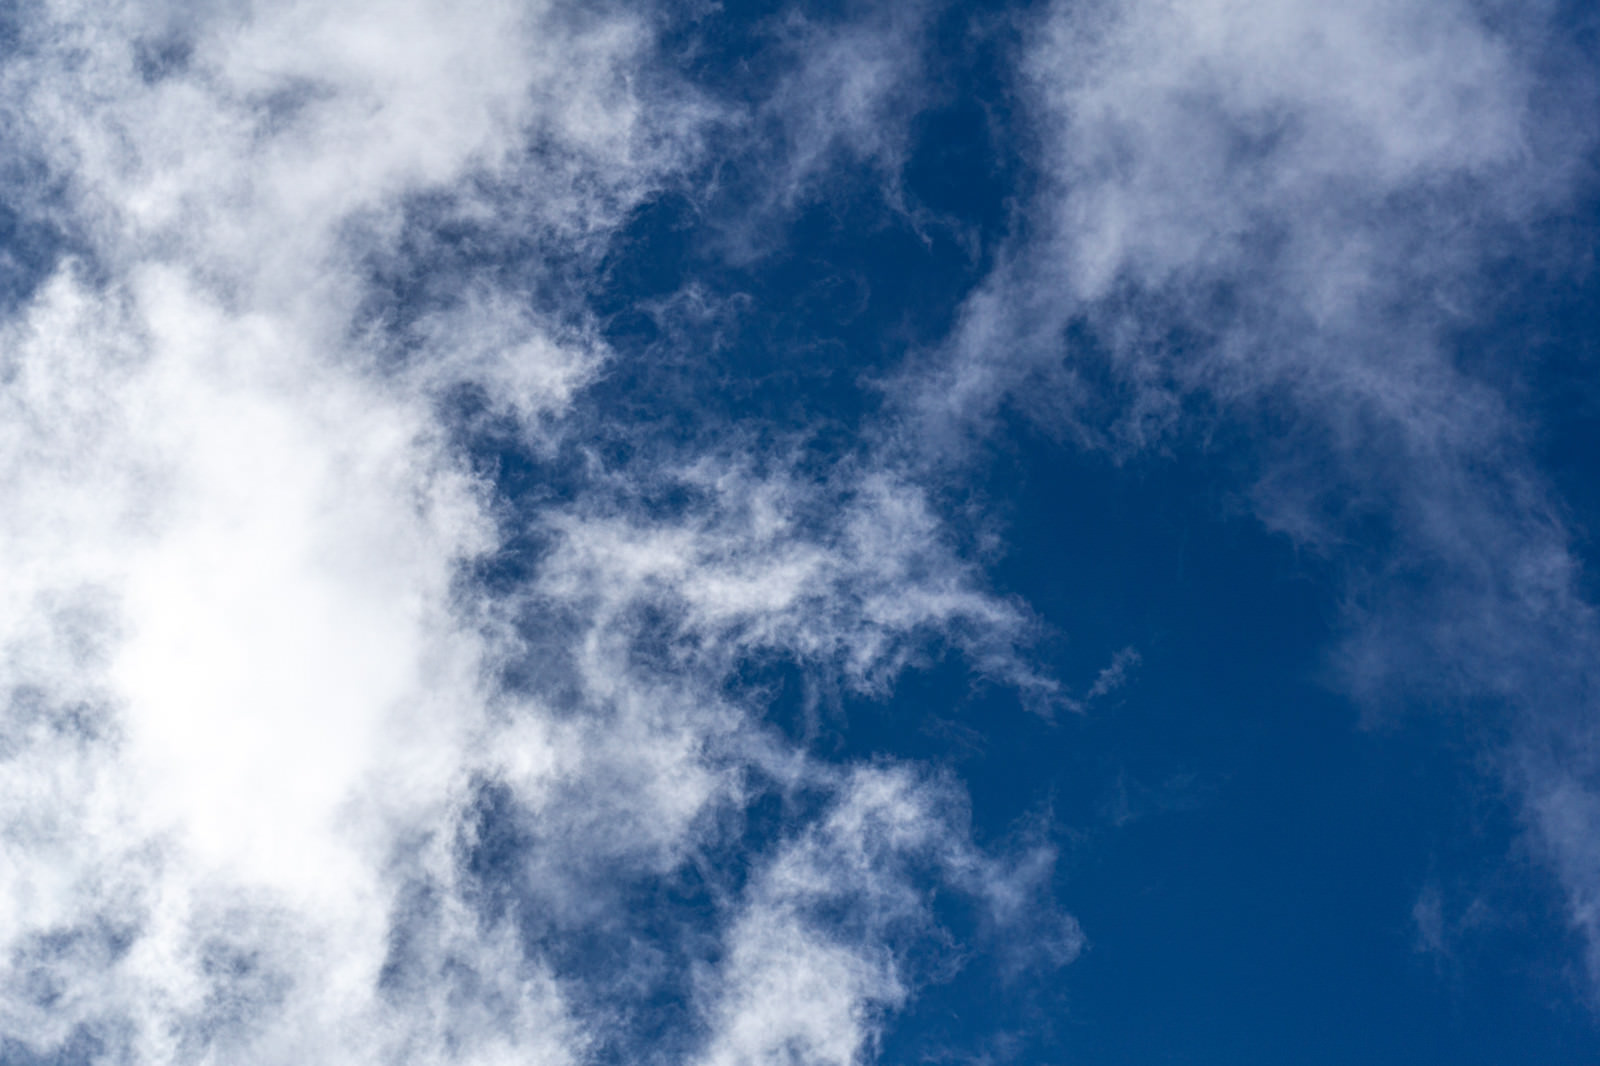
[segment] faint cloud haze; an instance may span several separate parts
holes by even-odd
[[[1506,716],[1503,773],[1522,793],[1528,823],[1569,895],[1571,921],[1590,939],[1591,971],[1600,975],[1596,809],[1600,753],[1592,737],[1597,630],[1559,503],[1531,457],[1527,417],[1500,385],[1531,366],[1483,366],[1457,347],[1496,305],[1488,264],[1509,253],[1543,260],[1539,226],[1562,215],[1585,187],[1592,139],[1568,122],[1572,108],[1595,101],[1593,72],[1568,55],[1549,4],[1494,11],[1459,3],[1312,5],[1199,0],[1191,3],[1058,4],[1032,22],[1021,61],[1021,87],[1036,131],[1042,190],[1025,208],[1029,225],[967,302],[937,374],[906,385],[907,410],[939,449],[971,439],[1007,407],[1120,457],[1244,425],[1261,437],[1251,504],[1267,527],[1347,568],[1347,638],[1332,660],[1340,684],[1369,706],[1397,705],[1409,697],[1490,704]]]

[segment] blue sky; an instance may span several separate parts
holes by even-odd
[[[1583,4],[1241,0],[866,5],[368,1],[339,5],[55,1],[5,7],[0,33],[0,827],[0,1063],[786,1063],[1590,1063],[1600,1058],[1600,817],[1597,355],[1596,17]]]

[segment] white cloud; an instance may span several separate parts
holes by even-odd
[[[1034,894],[1026,861],[1010,870],[976,851],[960,833],[959,798],[937,781],[920,780],[897,766],[858,769],[848,778],[833,809],[784,847],[755,878],[728,935],[728,960],[706,991],[712,1035],[701,1061],[711,1066],[799,1062],[847,1066],[869,1055],[882,1031],[882,1015],[912,994],[897,947],[932,921],[933,896],[952,890],[978,896],[994,918],[1005,925],[1018,922],[1015,893]],[[1081,947],[1081,936],[1070,920],[1051,929],[1055,915],[1041,915],[1040,927],[1051,936],[1057,963],[1069,961]],[[829,912],[844,909],[851,917],[842,926]]]
[[[891,204],[900,205],[899,173],[909,149],[912,119],[930,96],[924,69],[933,6],[917,0],[905,3],[860,6],[839,16],[812,16],[797,5],[749,25],[757,55],[742,61],[759,96],[749,108],[721,110],[717,132],[721,149],[740,173],[728,187],[716,176],[703,190],[709,223],[720,237],[719,252],[730,261],[750,260],[772,252],[774,238],[799,209],[826,199],[841,181],[871,177]],[[725,19],[718,13],[705,27],[717,33]]]
[[[791,207],[839,156],[875,164],[891,175],[898,170],[906,148],[906,115],[923,91],[920,81],[928,9],[921,3],[892,5],[835,26],[817,25],[796,17],[781,34],[798,57],[798,66],[782,79],[763,110],[782,127],[788,148],[780,155],[787,169],[777,185],[784,207]]]
[[[1368,210],[1388,192],[1455,182],[1512,168],[1528,148],[1523,131],[1528,83],[1508,42],[1488,31],[1464,5],[1356,3],[1324,8],[1286,2],[1240,3],[1232,0],[1062,7],[1048,23],[1045,42],[1031,52],[1029,70],[1062,129],[1054,143],[1051,177],[1065,189],[1059,238],[1071,246],[1068,269],[1076,292],[1093,299],[1126,272],[1149,286],[1192,271],[1240,269],[1239,259],[1261,253],[1244,246],[1264,225],[1281,224],[1307,310],[1319,321],[1347,306],[1347,288],[1370,277],[1379,236],[1349,231],[1341,215]]]
[[[1579,159],[1562,114],[1546,114],[1533,67],[1546,43],[1537,5],[1511,24],[1521,35],[1492,31],[1467,5],[1414,3],[1325,6],[1209,0],[1149,3],[1058,5],[1033,25],[1020,62],[1022,98],[1036,127],[1043,189],[1030,205],[1028,240],[1014,243],[964,310],[946,370],[917,393],[922,410],[945,429],[987,414],[1025,375],[1051,374],[1051,396],[1034,405],[1097,439],[1105,432],[1082,407],[1096,401],[1071,365],[1060,369],[1063,327],[1075,319],[1094,326],[1120,378],[1135,387],[1113,434],[1136,447],[1167,432],[1187,391],[1209,390],[1226,402],[1257,402],[1268,388],[1311,399],[1342,395],[1427,432],[1463,432],[1452,405],[1482,402],[1437,346],[1440,327],[1471,320],[1473,270],[1485,246],[1558,204],[1571,188]],[[1177,321],[1194,333],[1185,355],[1176,355],[1162,332]]]
[[[879,692],[929,639],[955,643],[988,672],[1040,688],[1011,649],[1028,622],[955,558],[917,490],[883,473],[846,471],[816,490],[782,464],[762,473],[716,458],[597,473],[580,498],[528,519],[555,540],[527,585],[501,594],[473,583],[469,570],[503,548],[512,512],[453,446],[441,404],[459,385],[475,386],[534,443],[551,443],[608,355],[579,309],[533,305],[524,285],[467,274],[415,323],[370,322],[371,262],[400,259],[415,203],[434,197],[451,218],[547,244],[582,264],[642,197],[694,154],[705,105],[653,81],[648,20],[546,5],[414,2],[369,4],[47,5],[29,15],[0,93],[19,138],[66,184],[65,204],[82,246],[5,326],[0,343],[0,583],[0,829],[10,861],[0,873],[0,1034],[42,1052],[71,1044],[126,1062],[565,1062],[589,1055],[661,975],[634,962],[605,1003],[563,970],[563,944],[631,921],[621,887],[669,874],[727,838],[728,824],[761,788],[845,788],[759,725],[759,705],[726,685],[741,655],[767,649]],[[808,926],[786,965],[810,989],[880,951],[866,939],[829,949]],[[860,1018],[888,1001],[866,971],[836,992],[819,1046],[860,1046]],[[683,516],[651,515],[628,502],[638,482],[678,477],[705,501]],[[782,963],[771,944],[733,952],[737,966]],[[924,811],[918,834],[960,845]],[[648,658],[657,637],[671,652],[666,670]],[[667,613],[659,632],[636,623],[657,608]],[[486,903],[486,877],[515,903]]]
[[[1545,251],[1526,238],[1531,223],[1561,210],[1580,185],[1590,133],[1574,120],[1571,100],[1593,100],[1593,79],[1565,56],[1548,4],[1496,9],[1465,3],[1304,4],[1271,0],[1142,0],[1120,4],[1057,4],[1030,24],[1018,88],[1036,137],[1042,189],[1028,207],[1028,226],[967,304],[938,371],[904,385],[908,412],[934,447],[957,449],[1006,403],[1090,446],[1122,452],[1199,438],[1218,424],[1273,428],[1257,452],[1256,512],[1268,526],[1348,564],[1351,637],[1335,656],[1342,679],[1360,699],[1387,703],[1420,694],[1511,712],[1509,778],[1523,790],[1530,822],[1570,893],[1573,921],[1596,943],[1590,884],[1600,837],[1586,828],[1600,754],[1591,737],[1594,615],[1577,588],[1578,559],[1527,449],[1524,419],[1499,372],[1461,357],[1453,345],[1494,305],[1483,264],[1507,253],[1542,266]],[[1386,531],[1383,547],[1353,533],[1361,525]]]
[[[810,663],[835,668],[850,685],[864,692],[880,691],[932,635],[947,634],[982,668],[1047,700],[1056,687],[1017,656],[1015,646],[1026,638],[1032,621],[1023,607],[983,593],[978,574],[950,548],[920,489],[885,470],[840,467],[832,484],[807,482],[782,467],[762,474],[739,459],[706,456],[683,468],[657,471],[652,476],[693,493],[696,500],[678,520],[647,519],[590,504],[552,513],[547,519],[557,538],[548,576],[538,591],[557,600],[580,601],[600,640],[626,640],[628,612],[652,603],[674,612],[676,628],[693,637],[684,651],[711,660],[724,672],[743,654],[779,649],[798,654]]]

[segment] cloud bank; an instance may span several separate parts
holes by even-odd
[[[0,92],[30,218],[57,238],[54,260],[6,319],[0,350],[0,581],[4,873],[0,875],[0,1055],[9,1061],[188,1062],[858,1061],[921,978],[907,952],[937,931],[930,883],[1000,923],[1020,924],[1050,856],[986,856],[967,837],[958,788],[906,765],[826,766],[764,721],[764,692],[739,684],[743,661],[775,656],[869,694],[933,646],[958,647],[985,673],[1047,689],[1013,651],[1031,623],[950,549],[916,485],[877,468],[839,468],[819,486],[780,460],[757,468],[724,451],[588,461],[566,496],[515,499],[471,450],[475,432],[507,433],[528,454],[578,453],[607,412],[583,410],[587,388],[614,360],[582,306],[584,278],[633,207],[697,160],[701,135],[725,110],[668,77],[655,52],[656,15],[553,5],[414,2],[346,5],[45,4],[20,19]],[[1045,906],[1054,961],[1071,959],[1077,929]],[[490,254],[451,258],[442,233],[471,234]]]

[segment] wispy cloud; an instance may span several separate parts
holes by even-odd
[[[903,1003],[911,988],[895,945],[926,927],[932,918],[929,883],[974,897],[1005,926],[1026,920],[1015,893],[1031,889],[1025,863],[1020,872],[977,852],[955,827],[963,825],[959,796],[944,782],[919,780],[903,770],[877,767],[852,772],[832,809],[783,848],[758,876],[729,934],[729,962],[709,988],[716,1034],[703,1061],[713,1064],[790,1059],[843,1066],[859,1061],[879,1033],[882,1012]],[[1083,942],[1074,922],[1054,918],[1033,927],[1056,964],[1072,960]],[[842,927],[834,916],[842,909],[851,916]]]
[[[1573,922],[1590,938],[1592,970],[1600,974],[1594,883],[1596,746],[1592,740],[1595,615],[1578,590],[1579,560],[1527,443],[1529,413],[1502,386],[1523,370],[1463,358],[1456,340],[1481,324],[1496,298],[1484,265],[1508,253],[1547,266],[1533,229],[1586,187],[1591,136],[1574,121],[1571,100],[1594,101],[1591,69],[1568,54],[1551,4],[1490,12],[1470,4],[1149,3],[1057,5],[1031,22],[1017,84],[1036,143],[1042,187],[996,270],[973,294],[942,357],[905,381],[906,412],[935,454],[956,454],[1004,408],[1022,412],[1088,446],[1118,454],[1200,440],[1215,426],[1248,426],[1259,440],[1253,506],[1267,526],[1344,563],[1348,576],[1348,640],[1334,656],[1341,683],[1372,706],[1426,693],[1504,717],[1506,775],[1521,789],[1530,825],[1568,891]]]

